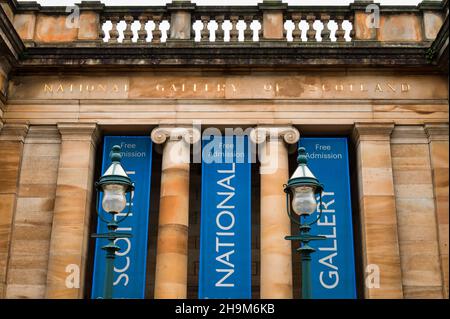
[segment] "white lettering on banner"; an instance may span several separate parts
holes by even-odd
[[[225,176],[216,183],[222,188],[216,193],[220,200],[216,207],[218,211],[216,218],[216,226],[218,230],[216,233],[216,252],[218,255],[215,259],[219,264],[216,269],[217,273],[223,274],[219,280],[215,284],[216,287],[234,287],[234,284],[232,276],[234,273],[234,264],[232,260],[233,255],[235,252],[234,248],[235,244],[233,241],[235,233],[232,231],[235,225],[235,216],[233,212],[235,206],[232,202],[235,195],[235,188],[232,184],[236,170],[235,163],[232,163],[229,170],[218,170],[217,172],[220,176]]]
[[[130,238],[119,238],[114,241],[117,245],[119,241],[125,243],[125,246],[118,245],[122,250],[115,252],[116,258],[116,262],[114,268],[114,272],[118,274],[116,281],[114,281],[113,285],[116,286],[123,282],[122,285],[126,287],[128,284],[130,279],[128,274],[126,273],[130,268],[131,264],[131,260],[128,255],[132,248],[132,244]],[[131,193],[131,202],[127,202],[126,207],[127,205],[126,211],[115,215],[115,220],[125,217],[127,215],[128,209],[132,210],[133,206],[133,199],[134,193]],[[133,230],[132,227],[118,227],[117,230],[119,232],[125,232],[132,233]],[[124,148],[133,149],[136,147],[136,144],[127,144],[123,142],[120,145]],[[135,175],[136,171],[126,171],[127,175],[130,176]],[[128,157],[136,157],[129,153],[127,154],[121,156]],[[130,213],[127,218],[133,218],[133,213]],[[116,267],[116,264],[125,265],[120,267]]]
[[[319,275],[319,280],[322,286],[327,289],[333,289],[337,287],[339,283],[339,268],[334,263],[332,259],[338,257],[338,246],[336,226],[336,212],[333,205],[335,204],[335,192],[322,192],[322,212],[323,214],[317,224],[320,230],[319,234],[328,238],[322,242],[325,244],[317,249],[320,251],[330,252],[324,258],[319,259],[319,263],[327,267],[328,271],[321,271]]]

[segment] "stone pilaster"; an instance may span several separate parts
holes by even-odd
[[[442,298],[441,262],[439,255],[439,247],[436,218],[428,138],[422,125],[413,126],[396,126],[391,137],[391,151],[398,226],[398,232],[402,273],[403,290],[405,298]]]
[[[6,123],[0,134],[0,148],[1,152],[0,161],[0,298],[5,297],[6,289],[7,267],[10,254],[12,224],[16,207],[16,203],[18,192],[18,188],[24,141],[28,131],[28,123]]]
[[[402,275],[398,237],[398,230],[390,144],[390,136],[394,128],[394,123],[356,123],[354,129],[354,140],[356,145],[358,176],[359,198],[363,255],[364,277],[375,277],[373,281],[365,279],[365,298],[403,298]],[[379,287],[377,283],[377,270],[379,270]]]
[[[170,42],[174,40],[179,42],[181,40],[190,41],[188,40],[193,40],[192,19],[192,15],[191,13],[196,7],[195,3],[192,3],[188,0],[175,0],[167,4],[167,10],[171,13],[171,23],[169,41]]]
[[[259,9],[263,12],[262,26],[262,41],[267,40],[285,40],[284,25],[284,20],[283,15],[288,5],[280,0],[264,0],[262,3],[258,4]]]
[[[56,126],[31,126],[25,141],[23,152],[18,193],[17,203],[12,232],[10,256],[8,265],[6,298],[28,298],[39,299],[45,297],[47,270],[51,230],[55,196],[60,147],[60,135]]]
[[[184,127],[160,127],[153,130],[151,137],[156,144],[164,144],[163,149],[160,202],[159,221],[157,248],[155,284],[155,299],[186,299],[187,293],[188,234],[189,218],[189,180],[190,144],[198,142],[200,138],[200,132],[192,128]]]
[[[449,279],[448,275],[449,265],[449,181],[449,123],[438,123],[436,124],[426,124],[425,127],[429,140],[430,154],[433,182],[434,196],[436,211],[437,226],[439,239],[439,252],[441,261],[443,285],[443,292],[444,298],[449,298]]]
[[[93,183],[95,153],[98,137],[97,125],[89,123],[66,123],[57,125],[61,136],[61,148],[59,161],[55,204],[51,234],[50,251],[47,278],[47,285],[46,298],[55,299],[61,298],[70,299],[83,298],[86,261],[88,242],[90,240],[89,225],[91,210],[91,202],[93,195]]]
[[[291,126],[279,127],[267,127],[261,126],[252,131],[251,137],[254,143],[260,144],[259,149],[261,188],[261,213],[260,226],[261,230],[260,241],[261,262],[260,295],[262,299],[293,299],[292,268],[292,254],[291,243],[283,238],[291,233],[291,223],[286,212],[286,196],[283,190],[283,185],[289,180],[288,144],[297,143],[300,137],[298,130]]]

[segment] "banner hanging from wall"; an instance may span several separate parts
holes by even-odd
[[[209,140],[205,135],[202,144],[202,173],[200,254],[199,283],[199,299],[205,299],[251,299],[251,293],[251,155],[248,136],[210,136]]]
[[[117,231],[132,233],[132,238],[117,239],[116,243],[121,249],[117,252],[114,267],[114,279],[113,298],[143,299],[145,295],[148,232],[152,154],[152,143],[150,138],[145,136],[106,136],[104,140],[102,174],[111,163],[109,156],[113,145],[121,145],[122,164],[135,186],[134,197],[132,203],[132,213],[120,224]],[[107,243],[107,239],[97,239],[96,243],[94,265],[92,292],[91,298],[101,298],[103,294],[105,274],[105,252],[100,248]],[[98,219],[97,233],[103,233],[107,232],[106,224]],[[118,214],[117,219],[123,217],[126,213],[130,203],[127,203],[127,207],[122,214]],[[102,210],[100,197],[98,211]]]
[[[351,201],[349,167],[347,138],[302,138],[299,144],[306,149],[310,169],[324,186],[323,199],[323,214],[318,223],[312,226],[311,234],[327,236],[326,240],[312,242],[311,246],[317,250],[312,255],[311,271],[312,275],[312,298],[317,299],[356,299],[355,267]]]

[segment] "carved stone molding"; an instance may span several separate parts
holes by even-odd
[[[91,141],[95,147],[98,143],[100,136],[97,124],[95,123],[58,123],[57,126],[59,131],[61,135],[61,141]]]
[[[430,124],[425,124],[425,131],[428,137],[429,141],[448,141],[449,139],[449,124],[447,123],[428,123]]]
[[[61,144],[61,136],[59,132],[58,127],[54,125],[31,125],[28,134],[25,141],[25,144]]]
[[[29,125],[26,121],[22,123],[5,123],[0,133],[0,141],[5,141],[20,142],[24,143],[26,137],[29,129]]]
[[[169,141],[179,141],[183,139],[186,143],[190,144],[194,144],[200,141],[201,137],[201,134],[199,130],[195,128],[186,126],[187,127],[179,126],[161,126],[154,129],[151,134],[151,138],[154,143],[159,144],[164,144],[169,138]]]
[[[391,144],[428,144],[428,138],[422,125],[402,125],[400,126],[395,126],[391,136]]]
[[[250,138],[253,143],[260,144],[265,142],[269,139],[270,140],[277,140],[282,139],[288,144],[294,144],[298,142],[300,138],[300,133],[295,127],[291,126],[258,126],[250,132]]]
[[[357,143],[361,141],[389,141],[395,126],[394,123],[355,123],[355,124],[352,136],[354,141]]]

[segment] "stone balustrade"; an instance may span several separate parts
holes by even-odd
[[[175,42],[182,46],[213,46],[234,45],[267,46],[271,44],[292,46],[299,45],[342,45],[347,46],[356,42],[379,42],[380,44],[422,42],[432,41],[436,36],[445,18],[445,14],[442,3],[438,1],[424,1],[417,6],[382,6],[367,0],[355,0],[352,4],[344,6],[290,6],[280,1],[265,1],[254,6],[199,6],[189,1],[174,1],[164,6],[106,6],[98,1],[83,1],[74,7],[45,7],[33,2],[17,2],[13,0],[2,0],[2,8],[7,11],[18,33],[27,45],[69,43],[79,46],[87,45],[91,42],[97,45],[144,46],[176,46]]]

